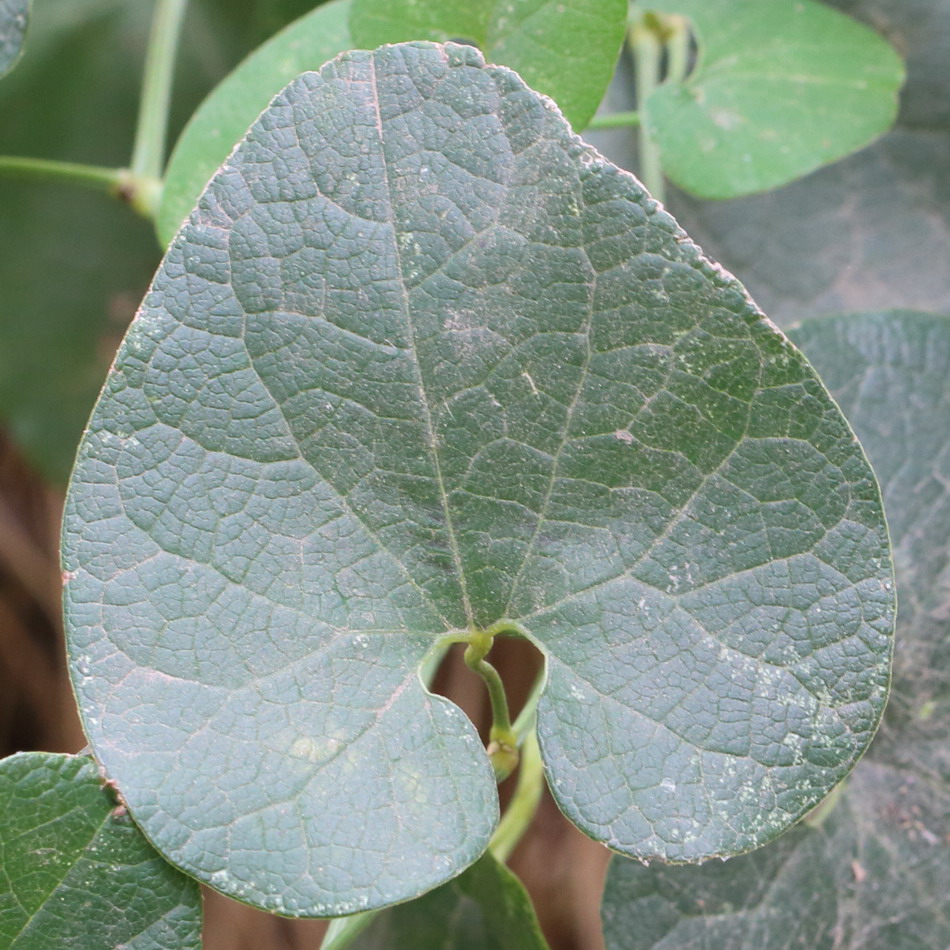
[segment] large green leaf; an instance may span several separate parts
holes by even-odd
[[[30,9],[30,0],[0,0],[0,77],[14,66],[21,53],[28,22]]]
[[[904,90],[898,128],[866,150],[774,193],[721,203],[699,202],[672,193],[669,204],[686,229],[726,266],[740,275],[766,312],[783,323],[845,311],[897,307],[942,311],[950,298],[950,176],[945,174],[950,158],[950,0],[837,0],[837,5],[862,18],[889,37],[907,57],[908,83]],[[617,160],[628,164],[630,157],[617,155]]]
[[[382,912],[352,944],[353,950],[392,950],[404,947],[416,950],[548,950],[528,894],[515,875],[488,853],[458,877],[419,899]]]
[[[628,0],[573,0],[569,4],[556,0],[481,0],[477,4],[464,0],[352,0],[351,31],[357,44],[368,49],[382,44],[424,39],[439,41],[463,39],[478,43],[490,62],[506,65],[518,71],[533,88],[552,97],[569,120],[578,130],[585,127],[600,104],[612,75],[624,36]]]
[[[865,146],[890,126],[896,116],[903,71],[901,60],[887,42],[865,26],[813,0],[648,0],[642,5],[657,12],[685,14],[692,22],[700,45],[697,68],[681,82],[664,82],[643,104],[644,122],[661,149],[664,172],[679,186],[705,198],[726,198],[775,188]]]
[[[329,59],[352,46],[347,25],[350,0],[334,0],[297,20],[256,50],[216,87],[194,114],[179,139],[166,170],[157,224],[160,242],[167,245],[190,212],[211,177],[270,100],[293,78],[302,72],[318,68]]]
[[[104,785],[94,762],[89,757],[39,753],[22,753],[0,761],[0,852],[3,861],[0,876],[0,944],[7,950],[48,950],[67,947],[81,950],[197,950],[200,946],[201,901],[197,884],[172,868],[158,855]]]
[[[888,547],[876,482],[848,426],[800,354],[756,310],[737,281],[709,262],[636,182],[581,143],[551,105],[505,68],[484,66],[473,48],[419,44],[347,55],[289,85],[218,174],[172,246],[121,350],[84,439],[67,504],[64,546],[67,615],[74,681],[91,741],[149,835],[171,860],[232,895],[291,914],[339,914],[405,899],[449,879],[482,854],[497,816],[493,779],[472,727],[455,706],[423,690],[416,668],[438,643],[500,622],[522,626],[547,657],[548,679],[538,712],[544,763],[559,805],[588,833],[629,854],[687,861],[749,849],[779,834],[844,776],[875,730],[887,689],[893,605]]]
[[[795,334],[852,421],[881,478],[895,549],[900,605],[894,691],[882,731],[821,824],[803,824],[765,850],[720,865],[649,870],[619,859],[612,863],[603,903],[608,950],[653,950],[700,946],[714,950],[777,949],[798,946],[824,950],[909,950],[950,946],[950,922],[945,911],[950,882],[950,653],[948,630],[950,583],[950,318],[893,312],[830,319],[805,325]]]

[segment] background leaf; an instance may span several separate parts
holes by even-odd
[[[292,79],[302,72],[315,69],[339,53],[352,47],[348,30],[349,0],[333,0],[298,19],[257,49],[218,85],[195,112],[178,141],[166,170],[157,226],[160,243],[167,245],[197,202],[199,196],[211,177],[268,103]]]
[[[946,0],[906,0],[898,4],[870,0],[847,2],[836,4],[884,33],[907,58],[908,72],[897,129],[866,150],[774,193],[719,203],[699,202],[677,193],[670,196],[670,207],[686,229],[727,267],[737,272],[766,311],[782,324],[843,311],[898,307],[942,311],[950,297],[950,182],[942,170],[950,165],[950,33],[950,2]],[[617,136],[609,153],[622,163],[633,159]]]
[[[608,950],[656,950],[700,945],[716,950],[799,946],[825,950],[883,950],[944,946],[950,943],[945,894],[950,893],[950,644],[947,636],[950,598],[950,439],[950,318],[892,311],[805,323],[794,335],[816,365],[856,429],[881,479],[895,551],[900,611],[892,698],[878,738],[846,783],[841,798],[818,827],[802,824],[767,849],[718,865],[688,868],[647,869],[619,859],[612,862],[602,909]]]
[[[780,833],[845,774],[874,731],[886,690],[893,608],[887,540],[875,481],[849,428],[805,361],[636,183],[579,142],[562,118],[508,69],[484,67],[474,49],[421,44],[348,55],[290,84],[219,173],[171,249],[123,346],[83,443],[67,507],[64,552],[73,674],[89,737],[149,836],[171,860],[228,893],[292,915],[340,914],[408,898],[448,879],[483,852],[496,817],[495,787],[471,725],[454,706],[422,690],[416,668],[440,639],[504,620],[520,621],[547,656],[549,680],[539,708],[539,737],[556,799],[587,833],[629,853],[689,860],[750,848]],[[280,829],[281,854],[273,854],[270,822]]]
[[[30,0],[0,0],[0,77],[14,66],[21,53],[29,18],[30,6]]]
[[[813,0],[650,0],[644,6],[657,12],[685,14],[695,27],[700,53],[694,70],[684,81],[662,83],[643,105],[644,122],[660,148],[665,174],[682,188],[701,197],[722,199],[775,188],[863,147],[889,128],[897,113],[897,94],[904,78],[901,60],[885,40],[859,23]]]
[[[488,61],[509,66],[519,72],[531,87],[553,98],[569,121],[579,130],[587,125],[605,94],[623,41],[627,12],[627,0],[572,0],[571,4],[554,0],[488,0],[475,4],[461,0],[353,0],[350,24],[355,43],[364,48],[412,40],[468,40],[482,47]]]
[[[3,855],[3,873],[0,879],[0,941],[6,950],[44,950],[66,947],[82,950],[199,950],[201,913],[198,885],[169,866],[153,849],[104,785],[90,757],[25,752],[0,761],[0,845]]]
[[[383,911],[353,943],[353,950],[389,950],[400,947],[411,947],[418,950],[548,950],[529,897],[517,877],[487,852],[479,861],[455,879],[417,900]]]

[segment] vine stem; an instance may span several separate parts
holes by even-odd
[[[123,173],[120,169],[28,157],[10,156],[0,156],[0,175],[14,177],[65,182],[100,191],[116,194],[123,183]]]
[[[587,130],[602,130],[627,127],[633,128],[639,126],[641,122],[641,117],[639,111],[633,110],[610,113],[594,117],[587,126]]]
[[[156,0],[146,56],[137,125],[129,171],[137,179],[160,180],[163,171],[169,110],[175,63],[182,24],[188,0]]]
[[[629,42],[634,55],[634,65],[638,107],[641,114],[647,101],[658,85],[660,78],[662,51],[660,38],[645,17],[637,21],[629,30]],[[640,175],[644,184],[653,197],[662,202],[665,198],[665,188],[659,149],[644,122],[640,127],[638,136]]]

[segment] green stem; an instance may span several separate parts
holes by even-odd
[[[156,0],[145,63],[137,126],[130,167],[133,176],[157,180],[161,178],[164,164],[168,118],[176,56],[187,0]]]
[[[587,130],[600,130],[629,127],[636,127],[640,125],[641,119],[639,111],[632,110],[606,114],[594,117],[587,126]]]
[[[543,767],[536,732],[532,727],[525,740],[521,750],[521,762],[515,791],[492,837],[489,848],[496,859],[505,863],[533,820],[542,796],[544,786]]]
[[[157,198],[160,193],[161,183],[155,179],[135,175],[127,169],[120,169],[19,156],[0,156],[0,176],[65,183],[109,194],[123,201],[145,217],[153,219],[157,205]]]
[[[681,82],[687,76],[690,47],[690,35],[688,22],[683,16],[671,15],[666,18],[666,25],[668,29],[668,36],[666,44],[667,54],[667,72],[666,81],[677,83]]]
[[[659,84],[662,48],[659,36],[644,17],[632,27],[629,34],[629,42],[633,52],[638,107],[641,114],[649,98]],[[638,135],[640,176],[648,191],[659,201],[663,201],[665,196],[664,182],[659,149],[649,132],[646,124],[641,124]]]
[[[368,911],[350,916],[332,920],[321,944],[320,950],[342,950],[349,945],[356,936],[368,927],[379,911]]]
[[[0,175],[5,176],[64,182],[99,191],[116,194],[123,183],[123,172],[119,169],[18,156],[0,156]]]

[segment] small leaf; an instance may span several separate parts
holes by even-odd
[[[0,849],[3,873],[0,877],[0,944],[7,950],[44,950],[69,947],[86,950],[197,950],[200,946],[201,898],[196,883],[173,869],[158,855],[104,785],[90,757],[39,753],[21,753],[0,761]]]
[[[624,37],[627,12],[627,0],[497,0],[481,0],[477,4],[464,0],[353,0],[350,27],[357,44],[365,48],[412,40],[469,40],[482,48],[489,62],[507,65],[519,72],[529,85],[554,99],[568,120],[579,130],[587,125],[602,100],[613,73]]]
[[[781,326],[827,314],[895,307],[940,312],[950,299],[950,184],[945,168],[950,167],[950,13],[949,0],[905,0],[897,5],[886,0],[836,0],[836,5],[868,23],[895,42],[907,58],[908,81],[901,94],[901,112],[897,128],[858,153],[821,169],[777,191],[723,202],[701,201],[672,189],[667,206],[688,233],[713,257],[729,270],[739,275],[758,304]],[[637,168],[632,137],[615,132],[598,134],[611,159],[622,167]],[[617,111],[634,107],[628,89],[620,85],[613,91]]]
[[[383,911],[352,944],[353,950],[392,950],[403,946],[418,950],[548,950],[528,894],[516,876],[487,852],[478,862],[454,880],[418,899]]]
[[[896,116],[903,69],[899,56],[882,38],[863,25],[814,0],[649,0],[648,8],[659,12],[684,14],[693,22],[699,46],[697,69],[682,82],[662,83],[644,104],[644,122],[661,149],[664,172],[681,188],[705,198],[728,198],[775,188],[863,147],[888,128]]]
[[[756,310],[737,281],[709,262],[637,183],[578,140],[558,113],[507,68],[486,66],[472,48],[418,44],[347,54],[294,82],[274,101],[216,177],[170,250],[114,365],[80,451],[67,506],[64,541],[71,662],[88,736],[146,832],[172,861],[233,896],[292,915],[338,915],[408,899],[450,879],[483,853],[498,813],[493,778],[472,726],[455,706],[424,691],[416,670],[437,645],[504,621],[521,624],[547,657],[548,682],[539,707],[539,738],[558,804],[587,833],[628,854],[688,861],[749,849],[778,835],[846,774],[876,728],[887,690],[893,612],[888,545],[877,486],[850,429],[802,356]]]
[[[347,25],[350,0],[331,0],[292,23],[256,50],[211,92],[194,114],[178,140],[166,170],[157,222],[159,238],[163,246],[169,243],[193,207],[211,177],[270,100],[293,78],[303,71],[319,68],[323,63],[352,46]]]
[[[12,69],[21,54],[29,19],[31,0],[0,0],[0,77]]]
[[[611,862],[603,908],[607,950],[646,950],[702,944],[719,950],[774,949],[799,946],[825,950],[886,950],[950,946],[946,901],[950,888],[950,752],[950,657],[948,631],[950,580],[950,318],[895,311],[811,321],[793,334],[821,372],[860,436],[882,481],[898,571],[899,633],[892,698],[879,736],[847,782],[839,799],[814,822],[802,824],[768,848],[727,862],[698,868],[647,869],[621,859]]]

